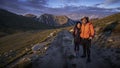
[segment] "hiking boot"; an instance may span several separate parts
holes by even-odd
[[[85,58],[86,56],[87,55],[82,55],[81,58]]]
[[[79,51],[76,51],[76,58],[80,57],[79,56]]]
[[[90,63],[91,61],[91,59],[89,58],[87,58],[86,63]]]

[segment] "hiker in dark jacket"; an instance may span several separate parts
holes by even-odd
[[[81,41],[80,37],[80,34],[81,30],[80,32],[81,28],[80,30],[81,26],[81,23],[79,22],[77,22],[74,28],[73,34],[74,38],[74,50],[76,54],[77,57],[78,55],[79,51],[80,39]]]

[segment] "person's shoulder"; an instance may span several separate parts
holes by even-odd
[[[92,25],[92,22],[88,22],[89,25]]]

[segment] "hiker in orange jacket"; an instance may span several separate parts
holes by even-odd
[[[81,57],[83,58],[87,56],[87,62],[90,62],[91,61],[90,56],[90,51],[91,41],[94,36],[94,30],[93,26],[91,22],[89,22],[89,18],[88,17],[84,17],[81,19],[82,25],[81,26],[81,30],[80,37],[82,38],[82,42],[81,43],[83,47],[83,55]]]

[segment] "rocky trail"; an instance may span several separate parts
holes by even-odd
[[[30,49],[32,49],[32,53],[30,54],[28,54],[22,57],[6,67],[10,68],[13,67],[18,63],[22,62],[24,64],[23,62],[29,61],[31,63],[32,67],[33,68],[120,68],[120,49],[118,48],[108,48],[102,47],[100,46],[105,46],[106,44],[105,42],[109,36],[110,33],[107,32],[99,34],[94,40],[93,38],[91,49],[91,61],[90,63],[86,63],[86,58],[81,58],[80,56],[81,56],[83,52],[82,53],[82,48],[81,44],[80,46],[79,57],[76,57],[75,54],[74,50],[73,37],[71,33],[67,30],[63,30],[61,31],[55,36],[51,37],[47,39],[43,42],[35,45]]]
[[[25,55],[17,59],[13,62],[6,66],[8,68],[12,68],[16,67],[17,64],[22,63],[28,61],[28,62],[32,62],[37,59],[40,55],[43,55],[47,49],[49,44],[54,40],[55,36],[51,36],[53,37],[49,37],[44,41],[40,43],[33,45],[31,48],[32,51],[31,52],[27,51],[29,52]],[[29,53],[30,53],[30,54],[29,55]]]
[[[82,47],[80,46],[79,56],[77,59],[75,56],[74,49],[73,51],[74,47],[74,46],[72,42],[73,38],[72,34],[68,31],[66,30],[64,30],[58,33],[58,34],[52,42],[47,50],[44,55],[38,57],[37,60],[36,60],[32,62],[33,68],[120,68],[120,49],[108,48],[110,49],[106,48],[101,48],[97,46],[94,45],[96,44],[92,44],[91,49],[91,61],[90,63],[86,63],[86,58],[82,58],[80,57],[82,54]]]

